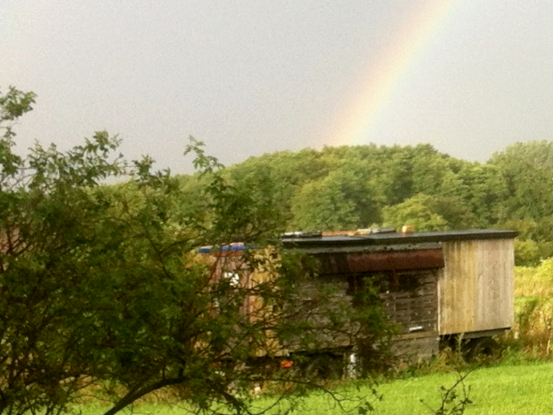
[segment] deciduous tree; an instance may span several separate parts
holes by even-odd
[[[191,215],[179,202],[179,183],[167,172],[155,172],[151,158],[130,162],[118,154],[119,139],[101,131],[65,153],[53,146],[45,148],[38,144],[24,156],[15,154],[15,135],[10,124],[32,107],[35,95],[12,88],[0,98],[0,123],[3,130],[0,140],[0,413],[17,415],[29,413],[55,414],[66,411],[82,396],[78,392],[91,386],[110,403],[105,414],[113,414],[160,389],[169,388],[175,397],[186,399],[207,412],[222,404],[235,413],[248,412],[249,389],[256,380],[299,381],[296,371],[275,371],[275,353],[282,350],[285,339],[292,339],[308,353],[317,350],[316,337],[303,338],[303,333],[345,331],[334,308],[326,320],[324,302],[312,303],[302,314],[293,306],[298,301],[297,285],[302,274],[301,261],[291,260],[277,250],[262,250],[268,240],[276,241],[269,206],[257,201],[254,193],[229,181],[217,160],[204,153],[201,143],[192,141],[186,152],[194,153],[194,163],[205,179],[196,197],[205,199],[203,216]],[[298,330],[297,315],[304,316],[319,314],[317,330]],[[252,246],[235,256],[230,246],[238,237]],[[212,254],[199,255],[198,246],[214,244]],[[126,184],[106,185],[107,180],[126,180]],[[253,270],[258,270],[263,278],[254,277]]]

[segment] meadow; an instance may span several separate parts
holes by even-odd
[[[468,396],[473,403],[467,406],[465,413],[478,415],[519,414],[544,414],[553,412],[553,363],[490,367],[473,370],[468,374],[464,381]],[[380,384],[377,392],[383,396],[381,401],[372,399],[375,414],[389,415],[396,414],[433,414],[440,407],[442,394],[441,387],[450,388],[458,378],[457,373],[435,373],[428,375],[397,380]],[[328,397],[319,396],[311,396],[297,413],[326,415],[341,413]],[[371,396],[370,388],[361,386],[356,396],[362,395]],[[458,387],[459,398],[463,399],[462,388]],[[349,393],[355,394],[350,388]]]
[[[500,364],[497,366],[474,369],[466,376],[464,383],[469,398],[473,403],[466,407],[465,413],[472,415],[508,415],[512,414],[529,415],[553,413],[553,363]],[[343,408],[330,396],[321,392],[313,393],[298,403],[298,407],[290,413],[295,414],[335,415],[344,414],[344,409],[350,413],[359,413],[355,406],[360,398],[369,401],[375,409],[371,413],[382,415],[403,414],[415,415],[432,414],[440,407],[442,392],[441,387],[449,388],[458,380],[457,372],[441,372],[384,382],[377,386],[378,394],[382,396],[381,400],[374,396],[372,389],[374,385],[361,382],[358,384],[339,387],[334,391],[343,399]],[[132,414],[186,415],[191,410],[184,407],[173,407],[163,404],[146,403],[133,408]],[[82,415],[98,415],[104,412],[106,408],[95,406],[82,407]],[[268,402],[262,397],[252,405],[261,407]],[[457,387],[458,398],[463,398],[462,388]],[[268,413],[279,413],[276,409]]]

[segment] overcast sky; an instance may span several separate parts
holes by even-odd
[[[553,138],[553,1],[483,0],[288,0],[0,0],[0,90],[5,91],[10,84],[39,95],[34,112],[22,118],[17,129],[20,146],[27,148],[36,140],[66,148],[102,129],[124,138],[123,150],[131,159],[147,153],[157,159],[159,167],[169,167],[175,172],[191,172],[191,161],[181,156],[188,135],[206,142],[208,151],[227,165],[269,152],[348,144],[402,144],[431,143],[440,151],[463,159],[485,161],[491,154],[514,142]]]

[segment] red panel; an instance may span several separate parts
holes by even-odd
[[[348,253],[334,253],[322,254],[317,256],[320,263],[320,274],[342,274],[405,270],[428,269],[444,267],[444,257],[441,248],[430,249],[395,251],[364,252]]]

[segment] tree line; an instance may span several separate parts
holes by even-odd
[[[431,231],[482,228],[503,228],[517,230],[520,234],[516,242],[516,259],[518,265],[532,265],[553,255],[551,236],[553,229],[553,193],[550,188],[553,183],[553,142],[544,140],[514,144],[495,154],[485,163],[473,162],[455,158],[439,152],[429,144],[410,146],[378,146],[374,144],[354,146],[326,147],[320,150],[304,149],[296,152],[284,151],[251,158],[226,169],[225,177],[239,188],[248,189],[261,205],[270,221],[267,225],[283,231],[308,230],[332,231],[376,227],[399,227],[412,224],[418,231]],[[202,202],[193,196],[203,185],[202,178],[193,175],[180,177],[181,208],[196,215],[203,210]]]

